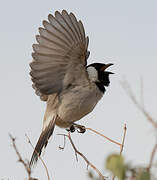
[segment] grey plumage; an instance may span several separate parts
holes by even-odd
[[[36,161],[38,160],[38,156],[42,155],[41,154],[42,148],[47,146],[48,140],[52,134],[54,129],[54,123],[55,119],[52,119],[52,120],[46,128],[42,132],[37,143],[34,151],[30,162],[30,166],[33,166]]]
[[[84,29],[82,23],[77,21],[76,17],[72,13],[68,14],[64,9],[61,14],[56,10],[55,17],[49,14],[49,22],[43,21],[44,28],[39,28],[40,35],[37,35],[36,38],[38,44],[34,44],[33,47],[34,52],[32,54],[34,61],[30,63],[31,69],[30,75],[32,76],[32,81],[34,82],[34,86],[42,93],[48,95],[62,90],[63,86],[64,77],[67,72],[69,65],[76,64],[76,63],[84,65],[86,64],[87,51],[88,45],[88,38],[85,37]]]
[[[68,14],[64,9],[61,13],[56,11],[54,16],[50,14],[48,17],[48,21],[43,21],[44,28],[39,28],[39,35],[36,36],[37,44],[33,44],[33,48],[34,52],[32,54],[33,60],[30,64],[31,70],[30,74],[33,82],[33,88],[42,101],[47,101],[47,106],[44,118],[42,131],[32,156],[30,163],[31,167],[38,159],[38,157],[41,153],[43,147],[46,147],[49,139],[53,132],[55,124],[63,128],[69,128],[74,122],[79,120],[87,114],[92,111],[95,106],[102,96],[105,88],[101,86],[109,83],[109,79],[105,77],[110,75],[103,72],[97,72],[103,65],[104,69],[112,64],[94,64],[87,70],[87,59],[90,54],[88,50],[89,38],[85,35],[85,31],[82,22],[77,20],[73,13]],[[99,76],[102,82],[98,81]],[[106,84],[102,81],[107,80]],[[96,85],[96,80],[99,86]]]

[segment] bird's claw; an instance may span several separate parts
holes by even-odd
[[[79,126],[81,127],[77,127],[77,132],[80,133],[85,133],[86,131],[86,130],[85,126]]]
[[[76,124],[72,124],[69,129],[66,129],[67,131],[72,133],[75,132],[76,128],[77,130],[77,132],[80,133],[85,133],[86,131],[86,130],[85,126],[80,125]]]
[[[86,127],[82,125],[76,124],[72,124],[76,127],[74,128],[77,128],[77,132],[80,133],[85,133],[86,129]]]
[[[72,133],[75,132],[76,129],[74,125],[71,125],[69,129],[66,129],[67,131]]]

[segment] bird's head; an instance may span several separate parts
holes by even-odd
[[[112,63],[106,64],[98,63],[94,63],[92,64],[91,64],[87,66],[87,70],[89,78],[92,82],[99,83],[104,86],[109,86],[110,82],[109,77],[110,74],[115,74],[113,73],[105,70],[109,67],[113,65]]]

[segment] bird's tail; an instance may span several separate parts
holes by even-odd
[[[30,164],[30,168],[34,166],[36,163],[38,159],[41,154],[43,147],[45,148],[47,145],[49,139],[53,132],[55,124],[55,119],[53,120],[51,120],[48,125],[42,132],[35,147],[34,151],[31,158]]]

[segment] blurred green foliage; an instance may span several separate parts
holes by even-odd
[[[151,178],[150,177],[150,173],[148,171],[144,170],[143,170],[139,172],[136,177],[136,180],[150,180]]]
[[[113,174],[114,175],[118,177],[119,179],[120,180],[124,180],[125,178],[127,166],[124,164],[124,159],[121,155],[115,154],[113,154],[109,156],[108,157],[106,161],[106,169],[110,170]]]
[[[106,161],[105,164],[105,169],[109,170],[111,172],[111,176],[110,177],[106,177],[106,179],[111,180],[114,176],[118,178],[120,180],[125,180],[129,179],[134,180],[151,180],[151,176],[149,170],[145,168],[141,167],[133,167],[129,164],[125,162],[124,157],[118,154],[112,154],[108,156]],[[99,180],[99,178],[94,176],[93,172],[89,172],[88,175],[91,180]]]

